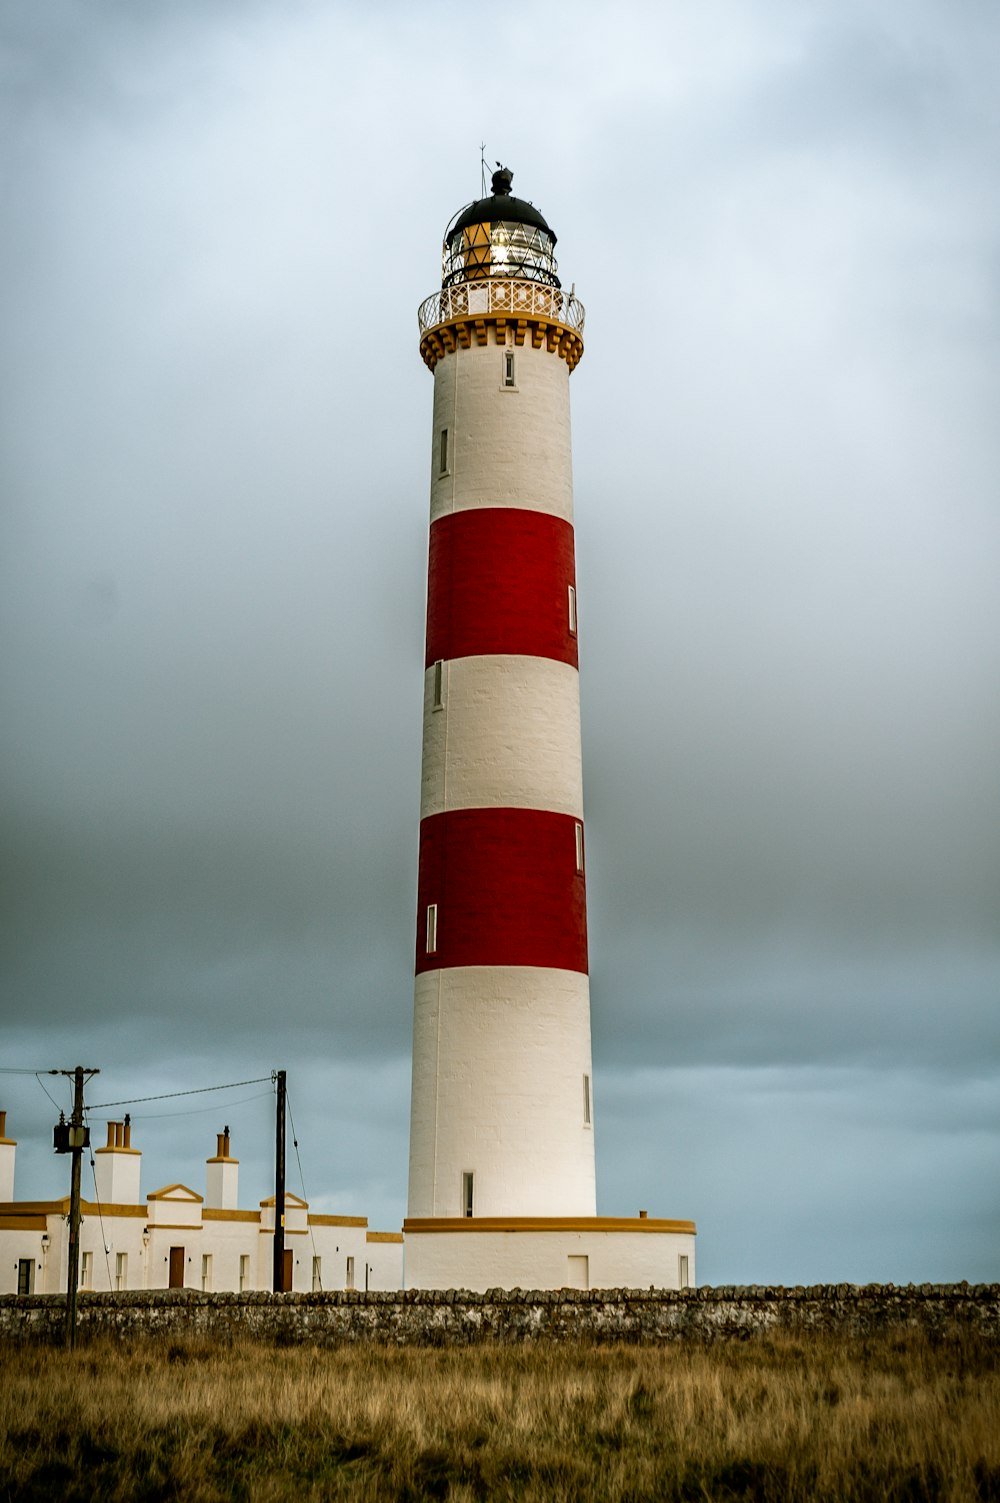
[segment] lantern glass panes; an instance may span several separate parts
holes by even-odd
[[[450,236],[445,243],[443,261],[443,285],[489,277],[531,280],[556,287],[560,287],[552,235],[537,227],[512,221],[498,221],[469,225]]]

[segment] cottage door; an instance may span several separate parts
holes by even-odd
[[[169,1269],[168,1288],[184,1288],[185,1248],[175,1246],[170,1248],[169,1259]]]

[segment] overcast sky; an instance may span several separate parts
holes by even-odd
[[[3,1068],[101,1067],[87,1094],[94,1105],[286,1071],[309,1202],[398,1228],[405,1209],[432,379],[418,357],[416,307],[440,282],[440,241],[450,215],[480,192],[480,142],[555,228],[561,275],[587,306],[586,356],[572,377],[599,1211],[695,1218],[701,1283],[1000,1279],[1000,600],[999,13],[991,0],[580,0],[491,13],[459,4],[322,3],[318,0],[10,0],[0,8],[0,752],[4,775]],[[244,1205],[269,1194],[273,1102],[268,1083],[133,1107],[145,1192],[178,1179],[201,1191],[215,1132],[231,1125]],[[30,1074],[0,1076],[24,1199],[64,1193],[68,1166],[49,1152],[54,1108]]]

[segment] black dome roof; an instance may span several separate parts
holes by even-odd
[[[492,195],[471,203],[457,215],[446,231],[446,239],[472,225],[502,221],[526,224],[542,230],[550,236],[554,245],[557,238],[541,214],[533,205],[510,194],[509,189],[513,174],[507,169],[501,169],[493,174],[492,186],[494,190]]]

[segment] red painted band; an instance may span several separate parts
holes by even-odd
[[[442,516],[430,528],[426,650],[425,667],[437,660],[485,654],[505,654],[544,657],[578,666],[577,637],[570,631],[569,586],[575,587],[574,537],[572,525],[559,517],[521,508],[470,508]]]
[[[426,817],[421,823],[416,972],[460,966],[512,965],[557,968],[587,973],[586,900],[584,876],[577,871],[576,819],[569,815],[521,808],[459,809]],[[436,903],[436,951],[427,953],[427,909]]]

